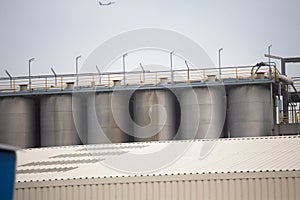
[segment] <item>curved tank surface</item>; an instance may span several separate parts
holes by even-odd
[[[116,91],[112,92],[103,92],[90,94],[88,97],[87,106],[87,119],[88,141],[89,144],[114,143],[121,143],[130,141],[130,135],[132,131],[132,126],[130,114],[129,109],[130,95],[130,91]]]
[[[133,114],[135,123],[134,130],[134,141],[148,141],[167,140],[171,140],[175,136],[176,132],[176,122],[175,101],[174,96],[171,91],[167,90],[139,90],[134,93],[134,97]]]
[[[47,96],[42,96],[40,103],[40,115],[41,137],[41,146],[51,146],[72,145],[81,144],[81,141],[78,135],[81,130],[76,130],[82,128],[82,124],[75,124],[74,116],[81,116],[83,119],[77,119],[78,123],[83,123],[84,116],[83,118],[82,106],[80,105],[81,101],[80,97],[75,97],[71,95],[51,95]],[[75,106],[71,106],[74,100],[73,98],[77,98],[75,100],[79,105]]]
[[[224,129],[226,114],[226,95],[225,91],[223,87],[213,86],[208,87],[186,88],[180,91],[181,120],[178,138],[183,139],[192,139],[215,138],[224,137]]]
[[[264,136],[271,135],[272,131],[273,122],[272,109],[272,105],[271,92],[270,85],[247,85],[245,86],[235,86],[228,89],[228,133],[229,137],[243,137],[260,136]]]
[[[35,103],[33,99],[22,97],[4,97],[0,99],[0,143],[3,143],[18,146],[24,148],[34,147],[38,145],[38,138],[36,132],[36,124]]]

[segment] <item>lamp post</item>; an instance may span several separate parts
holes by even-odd
[[[224,48],[220,48],[219,51],[219,70],[220,80],[221,78],[221,52],[223,49]]]
[[[268,51],[269,59],[268,57],[269,71],[269,77],[271,80],[272,77],[270,63],[270,52],[272,45],[272,44],[268,46]]]
[[[123,60],[123,79],[124,85],[126,85],[126,81],[125,70],[126,67],[125,58],[128,54],[127,53],[122,56]]]
[[[174,80],[173,67],[173,55],[174,51],[170,52],[170,61],[171,75],[171,83],[174,84]]]
[[[55,88],[57,85],[57,75],[53,68],[51,68],[52,73],[54,74],[55,80]]]
[[[36,58],[33,58],[29,59],[29,89],[31,92],[31,61],[32,63],[35,59]]]
[[[140,63],[140,66],[143,72],[143,82],[145,82],[145,71],[142,65],[142,63]]]
[[[97,65],[96,64],[96,68],[98,72],[99,76],[99,84],[101,84],[101,72]]]
[[[78,74],[78,61],[81,57],[81,55],[80,55],[76,57],[76,84],[78,88],[78,81],[79,83]]]
[[[189,71],[190,69],[188,64],[186,60],[185,59],[185,64],[188,70],[187,75],[187,81],[189,84],[190,80],[190,75]]]
[[[12,77],[8,71],[6,69],[5,72],[9,77],[10,79],[10,88],[12,88]]]

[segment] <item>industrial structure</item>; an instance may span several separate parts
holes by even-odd
[[[212,68],[163,71],[145,71],[89,73],[63,74],[15,77],[11,76],[0,78],[0,142],[21,147],[17,152],[17,166],[14,199],[18,200],[29,199],[299,199],[300,175],[300,150],[299,135],[300,114],[298,86],[299,77],[288,78],[282,68],[280,73],[275,64],[262,62],[253,66],[223,67],[222,71]],[[281,58],[285,61],[298,61],[294,59]]]
[[[298,78],[292,79],[279,72],[273,63],[259,63],[255,66],[243,67],[224,67],[221,74],[217,75],[219,69],[197,69],[162,71],[137,71],[125,73],[97,73],[50,75],[0,78],[0,110],[1,114],[0,119],[0,142],[19,146],[23,148],[99,143],[114,143],[179,139],[194,139],[228,137],[269,136],[299,133],[299,96],[297,89]],[[126,74],[126,84],[122,84],[122,79]],[[150,132],[156,134],[149,136],[143,135]]]

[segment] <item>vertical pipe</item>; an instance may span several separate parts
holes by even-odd
[[[45,79],[45,91],[47,91],[47,76]]]
[[[219,51],[219,74],[221,80],[221,52],[223,49],[224,48],[220,48]]]
[[[82,55],[76,57],[76,83],[77,89],[79,84],[78,71],[79,71],[78,68],[78,60],[82,57],[80,56]]]
[[[170,61],[171,75],[171,83],[174,84],[174,80],[173,67],[173,55],[174,51],[170,52]]]
[[[125,58],[127,55],[127,53],[123,55],[123,82],[125,86],[126,84],[126,77],[125,72],[126,70],[125,69],[126,67]]]
[[[268,58],[269,64],[268,62],[269,66],[269,79],[272,79],[271,69],[270,64],[271,64],[270,59],[270,50],[272,46],[272,44],[268,46],[268,56],[269,54]]]
[[[31,80],[31,62],[34,61],[35,58],[31,58],[30,60],[29,58],[29,89],[31,92],[31,83],[32,85]]]

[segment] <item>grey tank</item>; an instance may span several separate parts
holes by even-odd
[[[174,95],[168,90],[140,90],[135,92],[134,97],[133,114],[135,123],[134,130],[134,141],[150,141],[167,140],[171,140],[175,136],[176,132],[176,119]]]
[[[36,120],[35,105],[34,100],[28,98],[22,97],[2,97],[0,100],[0,143],[3,143],[21,147],[21,148],[25,148],[34,147],[38,145],[38,137],[36,133]]]
[[[94,93],[89,95],[87,102],[87,119],[88,141],[89,144],[116,143],[122,143],[130,141],[130,136],[132,133],[132,125],[129,110],[130,95],[128,91],[115,91],[113,92],[108,92]]]
[[[81,102],[81,99],[72,95],[50,95],[48,96],[43,96],[40,101],[40,118],[41,134],[41,146],[52,146],[71,145],[82,144],[78,134],[82,131],[82,129],[83,117]],[[82,119],[76,118],[77,125],[75,125],[74,115],[78,117],[82,116]],[[71,104],[75,102],[77,105],[75,106]],[[72,98],[77,98],[74,102]]]
[[[273,124],[272,109],[272,105],[271,92],[270,85],[248,85],[246,86],[235,86],[228,89],[228,131],[229,137],[243,137],[260,136],[264,136],[271,135],[272,131]]]
[[[179,99],[181,110],[181,119],[178,138],[181,139],[192,139],[215,138],[224,137],[224,128],[226,116],[226,95],[225,91],[223,87],[216,87],[210,86],[208,87],[188,88],[184,88],[180,93],[180,101]]]

